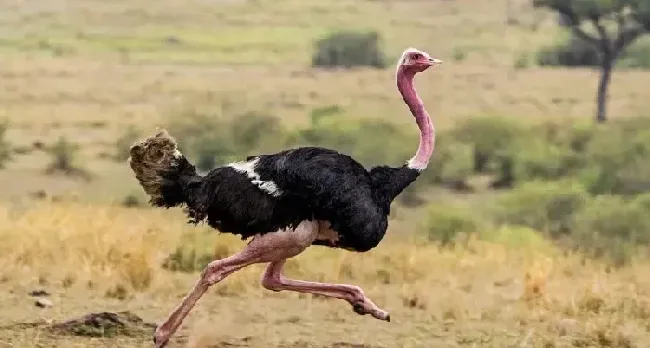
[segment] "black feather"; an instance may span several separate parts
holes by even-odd
[[[370,175],[378,204],[383,204],[385,210],[390,214],[390,205],[395,198],[414,181],[419,177],[420,172],[405,165],[398,168],[394,168],[386,166],[379,166],[375,167],[370,170]]]
[[[283,151],[276,154],[246,157],[247,161],[257,160],[254,170],[262,181],[275,183],[280,192],[277,196],[269,194],[253,183],[247,175],[227,166],[214,169],[201,178],[183,156],[179,161],[179,166],[163,172],[162,206],[176,206],[181,201],[187,205],[186,211],[192,223],[204,221],[221,232],[239,235],[244,239],[254,236],[296,226],[302,221],[309,220],[329,221],[332,229],[339,233],[339,240],[334,244],[317,240],[313,245],[324,245],[362,252],[375,248],[383,238],[387,228],[391,201],[419,176],[417,171],[407,168],[376,167],[369,171],[351,157],[332,150],[314,147],[303,147]]]

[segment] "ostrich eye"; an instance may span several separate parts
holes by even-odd
[[[422,56],[418,53],[416,53],[412,55],[412,58],[415,59],[420,59],[421,57]]]

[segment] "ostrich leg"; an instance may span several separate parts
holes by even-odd
[[[377,307],[369,298],[365,296],[361,288],[355,286],[344,284],[332,284],[302,281],[287,279],[282,275],[282,269],[286,261],[284,260],[271,262],[262,276],[262,285],[266,288],[273,291],[279,291],[286,290],[307,293],[318,294],[324,296],[337,298],[346,300],[352,305],[355,312],[362,315],[369,314],[378,319],[390,322],[390,317],[389,313]]]
[[[153,339],[156,348],[161,348],[165,346],[170,338],[179,328],[182,322],[209,287],[219,282],[229,275],[251,264],[283,260],[297,255],[306,249],[318,235],[318,222],[303,221],[294,231],[279,231],[255,236],[251,242],[240,252],[227,258],[211,262],[202,273],[199,280],[176,308],[170,314],[163,324],[157,327]]]

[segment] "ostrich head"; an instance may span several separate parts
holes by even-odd
[[[407,48],[402,54],[398,62],[398,69],[402,69],[406,71],[410,71],[414,73],[422,72],[434,65],[438,65],[442,63],[442,61],[438,59],[432,57],[427,53],[414,48]]]

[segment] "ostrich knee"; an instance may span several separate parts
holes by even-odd
[[[261,283],[264,288],[275,292],[279,292],[283,290],[282,286],[282,282],[281,279],[265,274],[263,274],[261,279]]]
[[[225,266],[221,260],[216,260],[209,263],[202,272],[200,277],[202,285],[209,287],[217,283],[227,276],[226,269],[225,271]]]
[[[279,292],[283,290],[283,286],[282,281],[283,281],[282,276],[280,269],[284,263],[284,261],[279,262],[274,262],[269,265],[261,277],[261,283],[264,288],[275,292]]]

